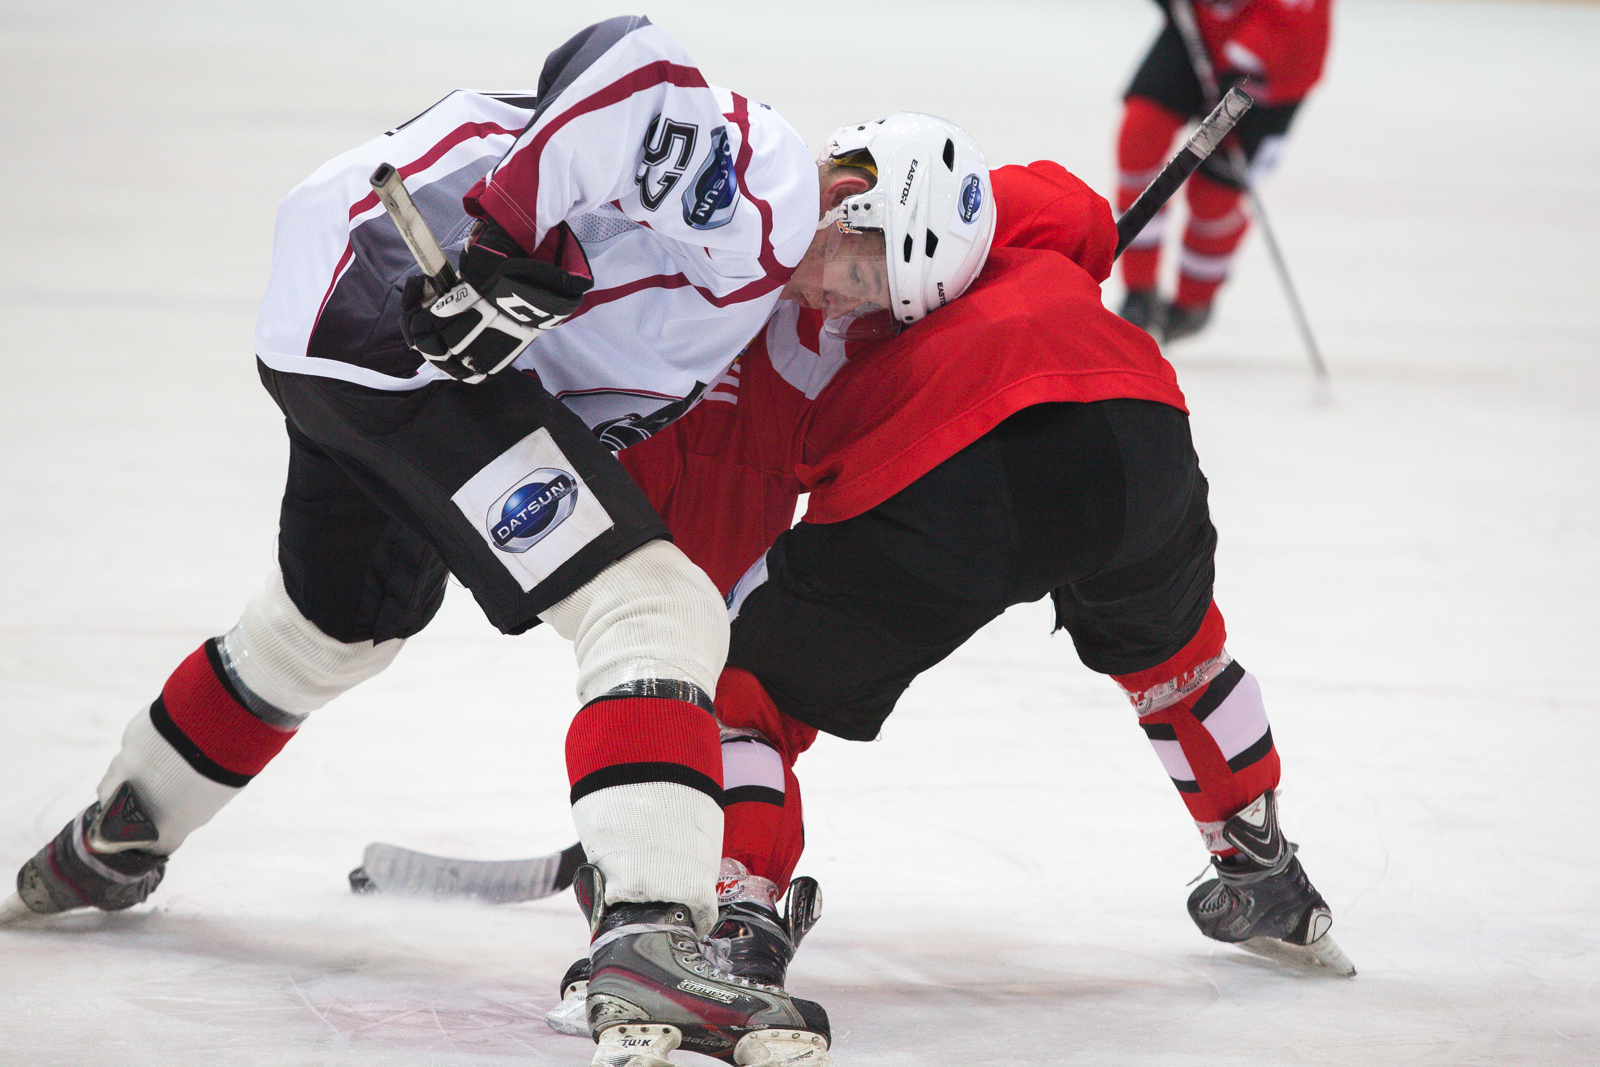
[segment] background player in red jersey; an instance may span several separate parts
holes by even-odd
[[[1228,276],[1230,262],[1250,224],[1242,198],[1245,182],[1258,180],[1272,167],[1299,106],[1321,77],[1329,40],[1332,0],[1194,0],[1193,10],[1203,44],[1222,89],[1238,83],[1257,103],[1240,121],[1231,138],[1250,165],[1248,178],[1235,172],[1230,152],[1215,152],[1185,184],[1189,216],[1182,239],[1175,296],[1167,301],[1158,292],[1159,259],[1168,214],[1161,211],[1122,256],[1122,276],[1127,292],[1120,314],[1162,341],[1174,341],[1198,332],[1209,321],[1215,296]],[[1138,69],[1126,93],[1124,113],[1117,144],[1117,210],[1126,210],[1161,168],[1181,127],[1210,110],[1189,54],[1171,14],[1173,0],[1159,0],[1169,17]]]

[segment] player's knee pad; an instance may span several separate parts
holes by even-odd
[[[658,540],[647,543],[616,562],[539,617],[572,642],[579,667],[578,696],[585,703],[629,683],[655,679],[685,681],[712,695],[728,651],[727,609],[711,580],[670,542]]]
[[[247,705],[263,705],[277,712],[302,718],[338,695],[387,668],[402,647],[405,639],[393,639],[375,645],[371,640],[345,644],[326,635],[300,612],[286,593],[281,573],[275,567],[264,589],[249,601],[237,625],[220,640],[219,647],[224,669],[243,691],[240,695]]]

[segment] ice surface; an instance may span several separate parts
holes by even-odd
[[[1331,397],[1318,399],[1270,263],[1252,238],[1207,334],[1174,350],[1222,533],[1218,594],[1238,657],[1261,677],[1285,767],[1284,818],[1361,974],[1353,982],[1297,976],[1200,938],[1182,908],[1205,856],[1183,810],[1113,685],[1083,669],[1038,604],[1011,612],[911,690],[878,744],[821,743],[802,761],[810,845],[801,869],[824,883],[828,911],[793,967],[792,987],[832,1008],[840,1067],[1025,1063],[1171,1065],[1592,1064],[1600,1060],[1600,701],[1594,691],[1600,633],[1600,138],[1600,4],[1340,0],[1331,75],[1303,113],[1265,200],[1334,376]],[[550,46],[614,8],[589,3],[8,3],[0,13],[0,205],[6,376],[1,392],[0,869],[11,871],[88,800],[127,719],[198,642],[229,627],[270,559],[284,448],[274,409],[254,380],[249,337],[278,197],[324,159],[419,111],[452,87],[526,88]],[[500,908],[351,897],[343,876],[373,838],[482,859],[547,852],[571,840],[560,745],[572,709],[570,652],[549,633],[501,639],[454,589],[439,620],[382,676],[318,714],[261,778],[180,853],[153,904],[119,915],[74,915],[0,933],[0,1063],[140,1067],[585,1065],[590,1049],[539,1021],[584,933],[569,899]],[[721,82],[775,105],[816,145],[837,124],[912,106],[968,125],[998,162],[1053,157],[1107,189],[1120,89],[1157,22],[1153,5],[1089,0],[756,5],[668,2],[647,9]]]

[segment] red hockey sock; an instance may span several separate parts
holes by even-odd
[[[1129,95],[1125,102],[1125,109],[1117,144],[1118,176],[1117,212],[1126,211],[1159,172],[1165,161],[1174,137],[1183,124],[1183,118],[1147,98]],[[1122,278],[1128,290],[1152,289],[1156,286],[1161,241],[1167,216],[1164,209],[1132,243],[1121,258]]]
[[[161,695],[150,707],[150,719],[157,731],[196,772],[215,782],[238,788],[245,786],[282,748],[296,731],[270,725],[251,711],[229,679],[218,651],[218,639],[209,640],[182,662],[166,682]]]
[[[1280,766],[1256,680],[1225,652],[1225,622],[1213,602],[1197,634],[1177,654],[1155,668],[1116,678],[1133,700],[1142,727],[1210,847],[1221,854],[1232,850],[1219,836],[1220,824],[1279,782]]]
[[[799,782],[792,769],[797,756],[813,743],[818,731],[782,714],[753,674],[732,667],[725,668],[719,680],[716,702],[717,714],[724,726],[722,746],[725,790],[723,855],[741,861],[750,873],[773,881],[781,894],[787,888],[804,846],[803,815]]]
[[[720,861],[722,780],[718,728],[710,709],[691,699],[660,695],[642,696],[621,692],[592,700],[577,712],[567,732],[566,751],[573,819],[589,861],[605,873],[607,901],[666,901],[689,905],[699,929],[708,929],[716,914],[716,878]],[[671,687],[643,686],[658,693]]]
[[[569,728],[566,740],[566,757],[573,802],[606,788],[671,781],[701,792],[720,804],[722,788],[720,749],[715,719],[694,703],[665,697],[602,696],[581,708]]]
[[[1232,257],[1247,231],[1249,220],[1243,208],[1242,190],[1212,180],[1198,171],[1187,181],[1187,199],[1190,215],[1184,234],[1176,303],[1183,307],[1193,307],[1210,303],[1227,276]]]

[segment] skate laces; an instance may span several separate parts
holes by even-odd
[[[716,970],[730,974],[734,972],[735,962],[733,958],[731,942],[727,939],[709,938],[701,942],[701,950],[703,955]]]

